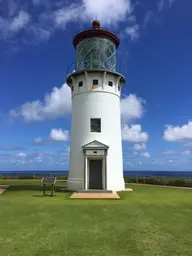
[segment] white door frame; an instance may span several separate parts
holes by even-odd
[[[107,190],[107,155],[109,147],[109,146],[106,145],[100,142],[95,140],[83,146],[82,147],[83,152],[84,156],[84,190],[88,190],[89,188],[89,160],[92,159],[102,159],[102,180],[103,190]]]

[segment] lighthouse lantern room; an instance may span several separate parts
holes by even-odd
[[[125,83],[125,79],[120,73],[116,72],[116,51],[119,45],[119,39],[115,34],[107,30],[100,28],[100,22],[94,19],[91,29],[85,30],[76,35],[72,42],[76,51],[76,71],[67,76],[67,85],[71,88],[72,96],[72,116],[71,131],[70,154],[70,162],[67,186],[69,190],[88,190],[92,189],[103,190],[112,190],[119,191],[125,189],[123,174],[122,144],[121,135],[120,97],[121,89]]]

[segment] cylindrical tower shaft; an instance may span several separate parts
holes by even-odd
[[[125,188],[123,176],[123,165],[122,152],[121,131],[120,108],[120,98],[121,88],[125,83],[125,79],[121,74],[116,72],[116,49],[119,44],[119,39],[112,33],[106,30],[101,30],[99,21],[93,21],[93,29],[84,31],[80,33],[74,38],[73,43],[76,50],[77,61],[76,64],[76,71],[67,77],[67,84],[71,87],[72,93],[72,112],[71,135],[70,160],[70,165],[68,181],[68,188],[72,190],[83,189],[91,189],[95,188],[109,190],[122,190]]]

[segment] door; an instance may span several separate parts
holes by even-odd
[[[102,189],[102,160],[98,160],[100,159],[96,160],[89,160],[89,189]]]

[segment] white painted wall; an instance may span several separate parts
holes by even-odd
[[[82,74],[73,79],[73,83],[74,89],[72,95],[72,120],[71,135],[70,158],[70,167],[68,181],[68,189],[84,189],[84,156],[81,147],[94,140],[98,141],[109,146],[107,158],[107,190],[124,190],[125,186],[123,176],[122,144],[121,137],[120,103],[120,92],[118,89],[118,78],[112,74],[106,74],[102,71],[100,72]],[[90,132],[90,118],[101,118],[101,133]],[[91,91],[92,83],[93,79],[99,79],[99,84],[97,88]],[[108,84],[109,80],[113,82],[115,86],[111,87]],[[83,87],[78,87],[79,81],[83,81]]]

